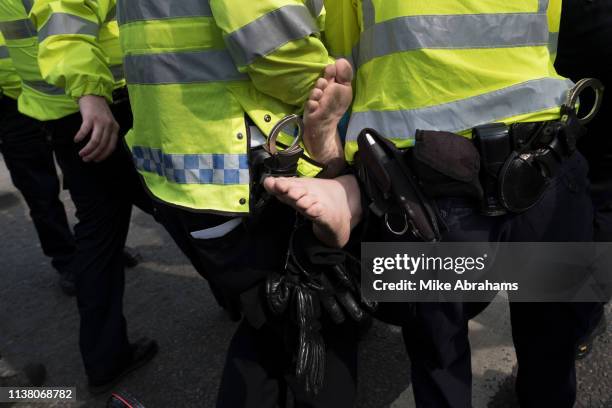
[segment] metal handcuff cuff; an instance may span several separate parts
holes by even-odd
[[[266,302],[270,313],[283,322],[285,341],[289,342],[288,347],[294,350],[296,377],[307,393],[316,394],[323,387],[325,368],[325,343],[320,331],[323,310],[332,322],[340,324],[349,318],[359,323],[367,318],[367,314],[375,308],[375,304],[364,299],[360,292],[360,261],[343,250],[326,247],[313,235],[311,224],[298,214],[289,240],[284,269],[268,274],[265,285]],[[251,150],[252,169],[256,170],[254,177],[255,211],[264,207],[271,197],[263,188],[265,177],[297,177],[298,160],[303,157],[304,150],[300,145],[304,130],[302,119],[297,115],[288,115],[274,126],[265,144]],[[297,127],[292,144],[283,150],[277,149],[277,139],[283,129],[293,124]]]
[[[522,143],[513,138],[512,143],[514,148],[510,155],[501,168],[499,174],[498,195],[500,203],[505,210],[515,213],[524,212],[537,203],[556,174],[562,162],[571,156],[577,150],[577,142],[586,132],[584,125],[588,124],[596,115],[601,105],[604,87],[599,80],[592,78],[579,80],[568,93],[565,103],[561,106],[561,119],[543,123],[530,139]],[[578,117],[577,108],[579,97],[585,90],[590,88],[594,90],[595,96],[593,106],[587,115],[581,118]]]
[[[292,113],[280,120],[272,129],[265,143],[250,150],[250,162],[253,198],[251,211],[255,213],[263,209],[272,197],[267,192],[262,185],[266,177],[292,177],[297,176],[298,161],[303,156],[304,151],[300,144],[304,131],[304,125],[301,117]],[[282,130],[294,123],[296,127],[296,135],[291,145],[282,150],[277,149],[277,140]]]

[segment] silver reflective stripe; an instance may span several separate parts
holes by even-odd
[[[71,14],[61,13],[54,13],[51,16],[40,30],[38,34],[39,43],[43,41],[48,37],[54,35],[79,34],[97,37],[99,29],[98,24],[91,21]]]
[[[538,0],[538,12],[541,13],[546,13],[548,8],[549,0]]]
[[[559,34],[558,32],[550,32],[549,35],[549,40],[548,45],[549,51],[551,55],[556,53],[557,51],[558,44]]]
[[[61,95],[65,95],[65,91],[63,88],[59,88],[52,85],[43,81],[23,81],[24,85],[35,90],[48,95],[55,95],[53,96]]]
[[[10,58],[10,56],[8,48],[5,46],[0,46],[0,59],[3,59]]]
[[[31,20],[27,19],[21,19],[23,20],[18,20],[6,22],[0,22],[0,30],[5,38],[5,39],[10,40],[15,40],[28,38],[37,36],[36,30]]]
[[[244,80],[248,78],[245,74],[238,72],[232,59],[226,50],[208,50],[196,52],[178,52],[154,54],[128,55],[124,57],[124,70],[128,84],[158,84],[210,82]]]
[[[319,31],[316,22],[307,7],[300,5],[291,5],[282,7],[267,14],[226,36],[225,42],[233,58],[239,66],[248,65],[258,58],[269,54],[288,42],[306,37]]]
[[[357,65],[361,66],[375,58],[399,52],[426,48],[431,49],[457,49],[513,47],[543,45],[548,45],[548,30],[546,22],[546,15],[531,13],[513,14],[489,14],[414,16],[404,17],[391,20],[375,25],[362,33],[358,49]]]
[[[123,68],[123,65],[117,65],[109,67],[112,74],[115,81],[117,82],[122,80],[126,77],[125,76]]]
[[[375,9],[372,0],[362,0],[363,22],[365,29],[369,28],[375,25]]]
[[[306,0],[305,3],[308,8],[313,16],[316,18],[321,14],[323,7],[323,0]]]
[[[33,6],[33,0],[22,0],[22,3],[27,13],[29,14]]]
[[[136,21],[167,19],[191,17],[211,17],[212,14],[208,0],[175,0],[171,1],[167,0],[123,0],[118,2],[118,19],[120,24],[124,24]]]
[[[377,130],[383,135],[391,138],[412,139],[417,129],[434,130],[457,132],[470,129],[476,126],[531,112],[536,112],[560,106],[564,102],[567,92],[573,85],[572,81],[549,78],[543,78],[522,83],[499,90],[457,101],[435,106],[408,110],[352,112],[347,136],[349,140],[355,140],[362,129],[369,127]]]
[[[157,174],[176,184],[211,184],[226,185],[249,184],[249,173],[248,156],[244,154],[168,154],[159,149],[140,146],[132,146],[131,152],[137,169],[143,171]]]

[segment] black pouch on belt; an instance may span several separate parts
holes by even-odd
[[[584,135],[585,130],[576,117],[574,112],[570,112],[566,120],[562,121],[551,121],[533,125],[534,129],[529,129],[530,124],[517,124],[512,126],[511,131],[514,149],[499,172],[499,196],[501,204],[511,212],[519,213],[527,210],[538,202],[561,166],[562,162],[572,155],[576,150],[577,140]]]
[[[434,203],[422,192],[414,173],[407,163],[406,151],[396,148],[393,143],[379,134],[374,129],[363,129],[357,139],[359,150],[356,159],[359,177],[368,197],[372,202],[370,208],[375,215],[383,217],[387,228],[391,233],[400,236],[409,231],[415,238],[425,241],[436,241],[440,239],[440,231],[438,225],[438,218]]]
[[[417,130],[415,137],[415,144],[413,149],[409,150],[410,163],[420,183],[423,192],[430,198],[455,197],[470,198],[480,201],[483,195],[483,190],[479,180],[480,158],[478,151],[470,140],[462,136],[450,132]]]

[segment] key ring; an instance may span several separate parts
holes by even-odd
[[[588,114],[582,118],[578,118],[578,120],[581,125],[585,125],[592,121],[598,112],[602,104],[604,88],[603,84],[597,78],[584,78],[577,82],[573,88],[568,93],[566,101],[562,108],[562,121],[567,121],[568,117],[568,112],[575,111],[576,105],[579,99],[580,94],[585,90],[589,88],[593,89],[595,96],[595,100],[593,106]]]
[[[292,144],[285,151],[290,151],[296,148],[302,140],[304,131],[304,126],[302,118],[298,115],[294,114],[290,114],[278,121],[271,131],[265,146],[267,151],[272,155],[277,154],[277,148],[276,144],[277,138],[280,133],[288,124],[295,123],[297,127],[298,131],[297,135],[294,140]]]

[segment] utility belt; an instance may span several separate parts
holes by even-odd
[[[416,132],[414,148],[399,149],[390,141],[371,129],[364,129],[358,137],[359,152],[356,157],[358,176],[373,213],[382,219],[387,229],[395,235],[401,236],[409,232],[417,239],[425,241],[438,241],[441,235],[434,199],[453,197],[473,199],[480,207],[484,215],[491,216],[524,212],[537,203],[565,160],[574,154],[578,139],[586,133],[584,126],[595,116],[601,103],[603,87],[597,79],[579,81],[568,95],[567,102],[563,105],[561,120],[507,125],[496,123],[473,128],[471,139],[449,132],[420,130]],[[596,95],[596,101],[590,113],[583,118],[578,118],[575,107],[580,93],[587,88],[592,88]]]

